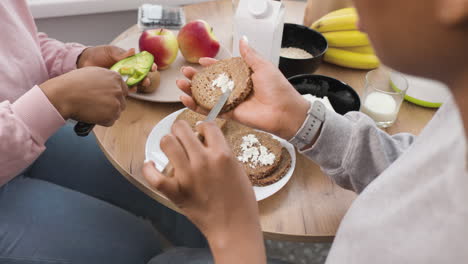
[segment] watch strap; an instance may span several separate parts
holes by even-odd
[[[310,144],[318,132],[321,126],[325,119],[325,115],[326,109],[324,104],[319,101],[314,101],[311,105],[307,113],[307,116],[303,124],[296,134],[289,142],[295,146],[299,151],[305,147]]]

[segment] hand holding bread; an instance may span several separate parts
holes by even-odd
[[[248,43],[245,39],[240,42],[241,55],[246,64],[252,71],[250,78],[253,84],[253,92],[241,102],[233,109],[222,116],[224,118],[230,118],[250,127],[266,131],[288,140],[293,137],[304,121],[310,104],[299,94],[281,73],[278,68],[269,62],[261,58],[254,50],[249,47]],[[181,100],[185,106],[200,113],[206,114],[208,109],[199,105],[193,96],[192,83],[187,80],[179,80],[176,85],[187,94],[181,96]],[[197,72],[193,67],[183,67],[182,72],[190,81],[196,76]],[[218,62],[216,60],[207,58],[202,58],[199,63],[206,68]]]

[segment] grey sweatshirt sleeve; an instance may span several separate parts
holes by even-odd
[[[415,136],[407,133],[398,134],[391,136],[377,127],[372,119],[365,115],[359,112],[352,112],[342,116],[331,111],[327,110],[325,121],[323,125],[321,133],[316,142],[312,147],[301,152],[310,159],[319,164],[324,173],[330,176],[336,183],[342,187],[359,193],[373,180],[394,161],[414,142]]]

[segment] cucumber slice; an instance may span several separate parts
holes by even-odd
[[[136,85],[144,79],[149,73],[154,62],[154,58],[152,54],[148,52],[144,51],[127,58],[120,61],[111,67],[111,70],[115,71],[123,75],[128,75],[129,77],[126,83],[128,86],[132,86]]]

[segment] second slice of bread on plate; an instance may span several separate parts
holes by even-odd
[[[222,131],[228,143],[233,151],[234,157],[241,163],[253,186],[268,186],[278,181],[284,177],[290,169],[292,161],[288,150],[282,146],[280,142],[267,133],[255,130],[231,120],[225,120],[217,118],[215,122]],[[206,116],[199,114],[186,108],[175,120],[186,120],[195,132],[196,123],[205,120]],[[267,154],[268,158],[260,154],[263,146],[263,154]],[[263,163],[258,160],[262,159]]]
[[[176,120],[186,120],[194,132],[196,131],[195,126],[196,128],[197,123],[200,122],[204,121],[206,118],[206,116],[195,112],[189,109],[185,109],[184,111],[177,116]],[[226,123],[226,120],[218,118],[217,119],[216,117],[215,122],[222,131]]]
[[[235,156],[242,164],[249,178],[254,179],[258,179],[263,178],[271,174],[279,165],[281,158],[282,146],[280,142],[275,139],[270,135],[266,133],[257,131],[249,128],[245,128],[237,131],[234,134],[227,137],[228,142],[232,149]],[[261,146],[266,149],[266,154],[270,155],[270,158],[267,163],[262,163],[259,159],[261,155],[260,150]],[[249,148],[245,148],[246,143],[250,140],[257,141]]]
[[[283,148],[282,151],[280,162],[278,166],[271,174],[266,176],[266,177],[258,179],[259,178],[250,178],[251,181],[254,186],[259,186],[261,187],[270,185],[282,179],[288,172],[291,167],[292,161],[292,160],[291,156],[286,148]]]

